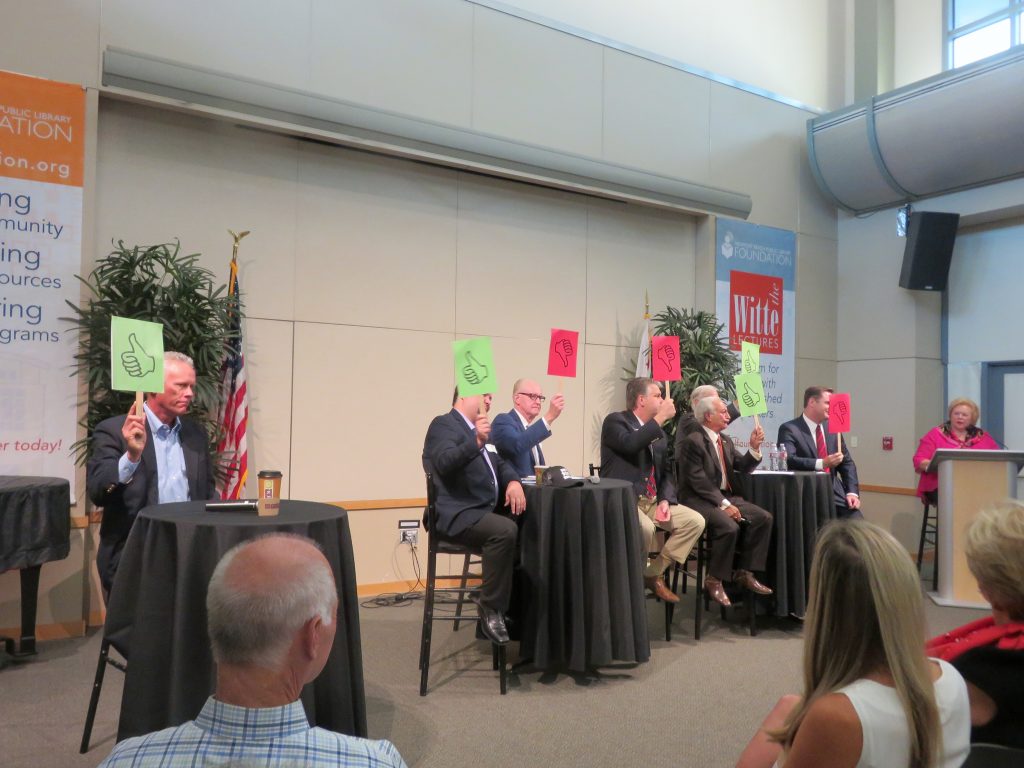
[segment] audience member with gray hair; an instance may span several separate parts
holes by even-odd
[[[972,742],[999,744],[1024,750],[1024,505],[1017,501],[1007,501],[976,515],[968,528],[964,548],[969,568],[977,581],[981,595],[991,604],[991,615],[965,625],[933,639],[926,645],[929,655],[950,661],[967,681],[971,708]]]
[[[403,760],[392,743],[356,738],[309,726],[300,697],[303,686],[313,681],[325,667],[336,634],[338,597],[331,567],[314,542],[301,536],[277,533],[239,544],[223,556],[208,586],[207,605],[210,640],[217,666],[216,689],[194,721],[119,743],[101,766],[163,767],[221,765],[268,766],[353,766],[359,768],[406,768]]]

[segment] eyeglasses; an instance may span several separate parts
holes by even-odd
[[[519,392],[518,395],[524,396],[530,399],[535,402],[542,403],[546,400],[545,396],[538,394],[529,393],[523,392]]]

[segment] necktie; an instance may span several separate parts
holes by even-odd
[[[816,441],[818,457],[824,460],[828,455],[822,425],[818,423],[816,434]],[[830,472],[830,468],[824,467],[825,472]]]
[[[653,464],[648,474],[645,493],[646,496],[653,499],[657,499],[657,488],[655,478],[655,473]]]
[[[723,483],[722,488],[728,492],[731,492],[731,485],[729,481],[727,469],[722,442],[723,442],[720,434],[716,443],[720,464],[722,471]]]

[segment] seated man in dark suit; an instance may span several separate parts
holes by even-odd
[[[488,442],[491,426],[486,414],[492,399],[490,394],[459,398],[457,391],[452,411],[433,419],[426,434],[422,460],[425,471],[432,473],[436,491],[437,531],[429,532],[456,542],[480,548],[482,552],[482,583],[477,605],[483,631],[494,643],[505,644],[509,639],[504,614],[508,610],[511,593],[514,559],[518,529],[516,523],[502,511],[506,508],[514,518],[525,511],[525,495],[516,473],[509,464],[503,461]]]
[[[778,442],[786,447],[789,470],[824,471],[833,475],[833,487],[837,515],[841,518],[862,518],[857,471],[846,441],[843,442],[842,451],[838,450],[837,435],[828,433],[828,419],[832,389],[814,386],[805,389],[804,397],[804,410],[801,416],[782,424],[779,429]]]
[[[626,394],[628,410],[609,414],[604,420],[601,438],[601,476],[631,482],[636,494],[644,548],[642,555],[645,561],[653,550],[657,527],[669,531],[668,538],[658,555],[649,563],[645,571],[645,585],[659,598],[668,602],[678,602],[678,596],[665,585],[662,574],[671,561],[683,564],[704,529],[704,521],[697,512],[678,503],[672,471],[666,457],[667,441],[662,425],[675,415],[675,407],[671,398],[663,398],[659,384],[648,378],[634,378],[627,383]]]
[[[546,464],[540,443],[551,435],[551,425],[561,413],[564,407],[564,396],[560,393],[553,396],[545,417],[537,421],[544,399],[539,383],[526,379],[519,379],[514,384],[512,397],[514,406],[509,412],[497,415],[492,425],[491,440],[503,459],[511,465],[520,477],[533,476],[535,466]]]
[[[109,594],[124,546],[137,514],[143,507],[161,503],[214,498],[215,478],[210,458],[207,435],[201,424],[185,416],[194,396],[196,376],[192,359],[181,353],[168,351],[164,356],[164,392],[147,394],[142,413],[136,413],[134,403],[126,417],[118,416],[105,419],[94,428],[91,438],[92,451],[87,466],[87,490],[92,503],[104,509],[96,560],[102,588]]]
[[[708,523],[713,548],[705,584],[709,596],[726,607],[731,604],[722,582],[729,581],[761,595],[771,594],[772,590],[759,582],[751,571],[764,571],[773,522],[769,512],[745,500],[735,493],[739,483],[738,472],[752,472],[761,461],[759,448],[764,438],[763,430],[758,426],[751,434],[749,452],[740,455],[730,437],[723,432],[730,422],[727,405],[719,397],[709,397],[698,401],[694,413],[701,427],[682,441],[682,452],[676,456],[678,475],[680,479],[680,500],[700,512]],[[741,520],[746,527],[743,551],[737,556],[736,552]]]

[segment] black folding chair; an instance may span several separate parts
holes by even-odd
[[[431,473],[426,473],[427,494],[426,525],[428,536],[428,559],[419,667],[421,673],[420,696],[427,694],[432,628],[434,621],[453,621],[453,631],[457,630],[461,621],[468,620],[462,616],[463,607],[476,588],[468,585],[469,579],[477,579],[481,575],[470,571],[471,566],[480,562],[481,550],[444,539],[437,533],[436,518],[436,491]],[[492,643],[492,667],[499,672],[500,694],[505,695],[507,690],[506,646]],[[463,568],[460,574],[437,574],[436,561],[439,554],[446,555],[463,556]],[[445,582],[457,581],[459,586],[436,587],[438,580]],[[455,607],[451,613],[435,613],[435,607],[447,608]]]
[[[108,665],[120,670],[123,674],[127,669],[127,654],[122,652],[122,649],[114,647],[108,639],[104,638],[101,643],[97,667],[92,689],[84,728],[79,750],[81,754],[87,753],[106,669]],[[111,657],[110,652],[112,647],[125,658],[123,662]]]

